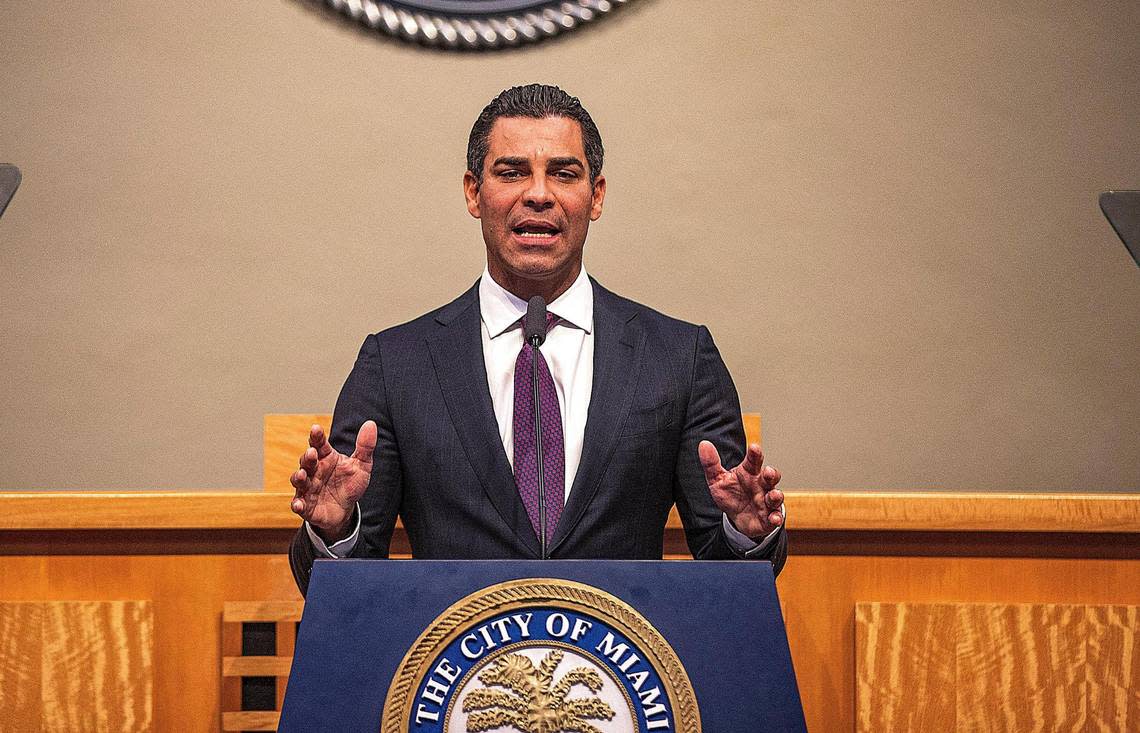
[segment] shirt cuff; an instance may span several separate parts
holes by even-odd
[[[309,539],[319,555],[330,558],[343,558],[349,556],[357,543],[359,536],[361,524],[361,516],[358,504],[354,509],[356,519],[353,532],[347,537],[331,545],[327,545],[308,522],[304,523]]]
[[[753,557],[763,553],[766,548],[770,546],[786,523],[787,517],[784,504],[781,504],[778,510],[785,520],[758,543],[742,533],[733,526],[726,514],[722,514],[722,523],[726,539],[733,550],[748,557]]]

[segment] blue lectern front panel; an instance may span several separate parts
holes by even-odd
[[[690,683],[703,733],[738,733],[806,730],[770,565],[764,562],[562,561],[405,561],[318,560],[313,573],[282,714],[281,731],[379,732],[393,683],[408,675],[414,660],[435,673],[411,682],[403,698],[413,709],[399,730],[458,733],[469,730],[526,731],[508,724],[486,728],[489,712],[464,712],[446,695],[455,694],[466,668],[479,680],[504,661],[492,648],[523,632],[535,646],[557,641],[566,654],[575,655],[573,640],[605,664],[595,679],[614,679],[628,705],[578,702],[582,710],[604,709],[615,716],[607,719],[596,713],[591,723],[598,731],[687,731],[677,711],[665,711],[653,691],[664,684],[665,671],[642,662],[651,655],[636,649],[631,631],[597,613],[546,611],[525,607],[490,615],[480,627],[457,628],[433,650],[421,636],[442,618],[466,618],[455,604],[486,589],[524,578],[546,578],[577,582],[621,600],[643,618],[655,638],[663,639],[670,651],[656,665],[679,661]],[[483,694],[486,708],[514,693],[505,689]],[[473,696],[463,708],[480,709]],[[413,647],[425,654],[406,660]]]

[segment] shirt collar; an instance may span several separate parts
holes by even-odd
[[[492,339],[514,327],[526,313],[527,303],[505,289],[495,281],[485,267],[479,283],[479,298],[481,318]],[[570,326],[579,328],[588,333],[592,332],[593,316],[593,289],[584,266],[572,285],[561,295],[548,305],[548,310]]]

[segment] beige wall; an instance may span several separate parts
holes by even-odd
[[[1140,489],[1140,274],[1095,205],[1102,188],[1140,188],[1140,3],[638,1],[597,25],[538,47],[497,54],[445,54],[367,35],[297,1],[7,3],[0,24],[0,160],[22,166],[25,182],[0,223],[0,414],[8,437],[0,464],[0,488],[259,486],[262,413],[328,411],[364,335],[441,304],[476,279],[483,259],[478,228],[463,209],[459,184],[469,123],[494,92],[513,83],[548,79],[581,96],[599,123],[608,151],[609,198],[587,246],[587,266],[605,285],[675,315],[709,324],[738,383],[744,408],[764,413],[766,448],[791,488]]]

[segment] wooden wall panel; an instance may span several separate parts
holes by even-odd
[[[890,604],[866,603],[856,605],[856,661],[857,731],[931,731],[952,729],[946,723],[955,719],[957,677],[953,654],[948,652],[943,642],[953,634],[955,619],[953,607],[937,605]]]
[[[221,701],[222,609],[227,600],[262,600],[293,601],[301,599],[292,579],[283,547],[278,555],[151,555],[22,557],[0,556],[0,601],[62,601],[82,598],[96,600],[148,599],[153,616],[153,731],[183,733],[211,733],[221,728]],[[100,730],[80,727],[71,730]],[[9,729],[0,722],[0,731]]]
[[[1101,733],[1140,729],[1140,606],[1101,606],[1087,609],[1087,621],[1090,627],[1089,642],[1087,647],[1088,665],[1086,669],[1086,680],[1088,687],[1089,729]]]
[[[149,602],[69,602],[44,604],[42,632],[44,731],[148,731],[152,729],[153,689],[153,618]]]
[[[1118,607],[1095,618],[1107,630],[1087,652],[1090,662],[1097,653],[1117,659],[1122,671],[1103,684],[1089,679],[1090,730],[1126,731],[1138,720],[1136,611],[1119,607],[1140,606],[1140,497],[1022,496],[1011,499],[944,494],[907,496],[834,492],[814,494],[795,493],[790,509],[792,555],[777,584],[810,731],[845,733],[856,730],[856,603],[869,600],[914,604],[961,603],[1106,605]],[[150,600],[153,615],[154,663],[154,731],[218,731],[224,711],[240,707],[233,677],[222,682],[222,656],[240,654],[237,640],[221,621],[226,601],[298,601],[288,564],[286,549],[297,522],[279,496],[258,491],[135,495],[118,493],[0,495],[0,601]],[[1011,524],[1010,531],[973,532],[993,514],[1008,519],[1027,507],[1024,521]],[[1095,695],[1124,701],[1112,719],[1097,727]],[[951,515],[942,510],[956,502],[966,530],[950,528]],[[921,531],[940,521],[947,523],[935,544]],[[668,547],[683,550],[682,534],[670,528]],[[1042,534],[1031,530],[1060,523],[1067,531]],[[850,527],[871,521],[876,531],[850,532]],[[1083,516],[1080,526],[1064,524],[1070,514]],[[0,684],[0,700],[12,700],[8,685]],[[1115,653],[1115,648],[1134,650],[1130,659]],[[5,652],[2,661],[18,658]]]
[[[791,555],[776,585],[784,606],[788,635],[809,730],[842,733],[856,730],[856,639],[855,608],[858,603],[874,599],[889,603],[952,603],[1140,605],[1140,562],[1133,560],[1106,560],[1039,558],[912,557]],[[1110,727],[1114,732],[1129,728]],[[1123,642],[1123,630],[1116,632]],[[1131,669],[1138,668],[1134,657]],[[790,535],[794,554],[794,534]]]
[[[1019,733],[1023,731],[1128,731],[1140,729],[1140,719],[1135,717],[1137,691],[1134,677],[1137,607],[1054,604],[912,604],[859,603],[856,607],[856,731],[922,731],[938,729]]]
[[[13,731],[40,731],[42,727],[41,670],[41,632],[43,605],[31,603],[0,603],[0,720],[4,721],[5,729]]]
[[[956,655],[959,684],[957,695],[957,725],[963,729],[983,731],[1081,730],[1087,722],[1086,646],[1087,630],[1084,620],[1084,607],[1068,605],[986,605],[970,604],[956,607],[956,621],[949,647]]]
[[[153,624],[150,604],[146,602],[78,602],[0,603],[0,631],[4,634],[0,659],[0,717],[5,731],[47,733],[80,731],[133,732],[152,730],[153,690]]]
[[[1044,558],[950,558],[858,556],[793,556],[777,583],[810,731],[842,732],[855,730],[856,672],[856,603],[872,598],[892,603],[1035,603],[1140,605],[1140,562],[1129,560],[1087,560]],[[154,731],[218,731],[222,707],[223,605],[228,601],[294,601],[298,598],[283,550],[277,555],[79,556],[20,557],[0,556],[0,600],[150,599],[154,617]],[[1103,648],[1130,645],[1134,651],[1128,676],[1115,678],[1135,680],[1140,664],[1136,657],[1134,611],[1118,611],[1098,617],[1112,631],[1101,638]],[[1131,701],[1127,721],[1135,721],[1135,682],[1106,685],[1097,693]],[[227,696],[225,709],[236,710],[236,699]],[[1106,730],[1129,730],[1113,723]],[[225,654],[237,654],[231,642]]]

